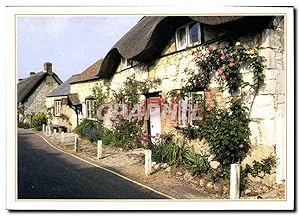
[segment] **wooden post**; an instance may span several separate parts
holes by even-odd
[[[45,124],[43,124],[42,127],[42,131],[45,132]]]
[[[230,199],[239,199],[240,189],[240,165],[238,164],[231,164],[230,175]]]
[[[65,143],[64,142],[64,132],[62,130],[61,135],[61,144]]]
[[[151,173],[152,163],[151,154],[151,150],[145,150],[145,173],[148,177]]]
[[[98,159],[102,158],[102,140],[97,140],[97,157]]]
[[[76,152],[78,149],[78,139],[77,135],[75,135],[74,146],[74,151]]]

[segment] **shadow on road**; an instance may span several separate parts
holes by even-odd
[[[126,180],[109,172],[93,166],[56,150],[50,147],[47,143],[34,133],[30,132],[20,132],[18,136],[18,199],[164,199],[167,198]]]

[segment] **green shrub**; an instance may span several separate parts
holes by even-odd
[[[39,112],[37,113],[33,116],[31,121],[32,127],[39,131],[42,130],[42,125],[47,123],[47,118],[45,114],[41,112]]]
[[[259,162],[255,160],[253,161],[253,165],[251,166],[248,164],[247,163],[245,167],[241,172],[241,178],[240,176],[241,181],[240,186],[242,192],[245,189],[246,185],[248,182],[248,174],[249,174],[254,177],[258,177],[262,178],[267,174],[271,174],[271,170],[276,167],[276,159],[272,156],[268,156],[270,157],[264,158]],[[262,176],[258,175],[260,174],[264,175]]]
[[[138,146],[138,139],[140,135],[141,129],[141,127],[136,123],[128,120],[122,119],[120,119],[118,123],[113,131],[113,132],[115,139],[114,139],[112,144],[116,147],[119,147],[125,149],[132,149]]]
[[[115,141],[116,143],[116,137],[115,139],[114,133],[113,131],[107,128],[103,127],[101,127],[100,130],[100,136],[102,141],[104,145],[114,145]]]
[[[189,170],[191,171],[192,175],[202,176],[206,174],[210,170],[210,166],[207,157],[200,155],[190,151],[187,151],[184,156],[184,163]]]
[[[30,124],[26,122],[18,122],[18,127],[21,128],[27,129],[30,128]]]
[[[79,135],[80,137],[85,138],[92,142],[94,142],[101,138],[101,133],[99,129],[94,121],[86,119],[84,119],[75,129],[75,133]]]
[[[161,137],[160,143],[156,144],[150,144],[150,148],[152,151],[152,157],[154,161],[163,163],[167,163],[170,165],[178,165],[183,164],[184,156],[187,150],[185,146],[179,146],[179,142],[174,141],[173,137],[169,134],[167,136],[163,137]]]

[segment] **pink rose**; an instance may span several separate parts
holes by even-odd
[[[228,66],[230,67],[234,67],[235,64],[232,62],[230,62]]]
[[[211,45],[208,47],[208,51],[211,52],[215,51],[217,49],[216,46]]]
[[[234,62],[234,58],[230,58],[229,60],[230,62]]]
[[[226,80],[226,75],[224,73],[221,77],[221,78],[223,81]]]
[[[222,54],[220,57],[220,58],[223,62],[225,59],[225,54]]]
[[[221,66],[218,70],[218,71],[220,74],[224,73],[224,68],[222,67]]]

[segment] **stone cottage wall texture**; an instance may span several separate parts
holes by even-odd
[[[46,102],[46,96],[58,86],[58,84],[53,77],[49,76],[48,75],[45,79],[38,87],[30,96],[26,101],[24,104],[25,108],[25,116],[30,115],[28,116],[33,115],[38,112],[40,112],[47,113]]]

